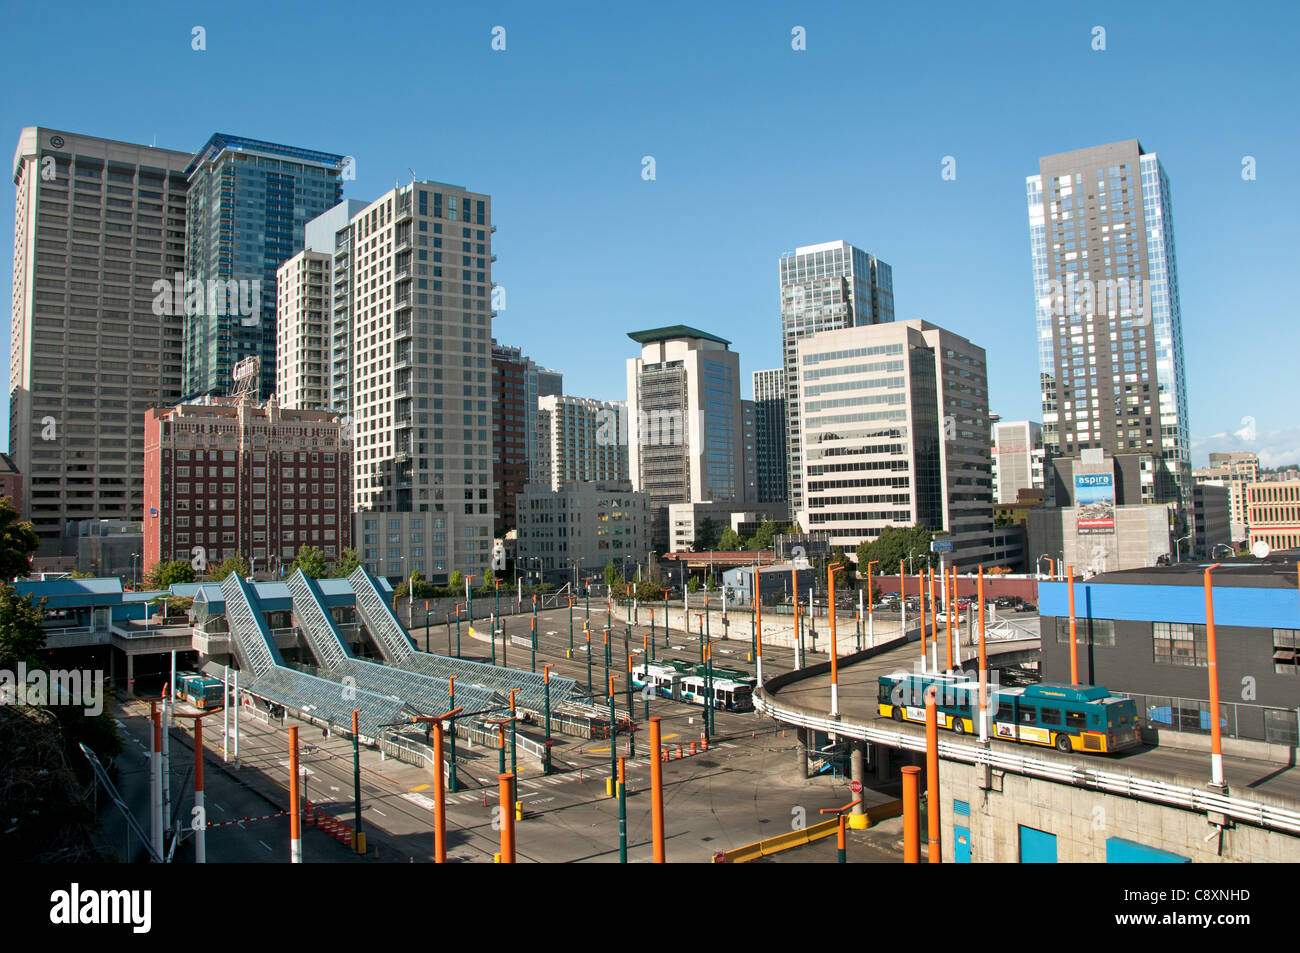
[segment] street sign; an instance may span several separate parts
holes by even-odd
[[[931,545],[931,553],[951,553],[953,550],[953,543],[951,539],[933,539]]]
[[[862,783],[855,780],[851,782],[850,787],[852,793],[857,794],[861,793],[862,789]]]

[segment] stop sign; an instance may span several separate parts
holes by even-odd
[[[852,793],[856,794],[861,793],[862,789],[862,783],[856,780],[851,782],[850,787]]]

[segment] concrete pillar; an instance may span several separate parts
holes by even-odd
[[[134,660],[132,655],[126,654],[127,672],[127,689],[129,694],[134,694]]]
[[[852,744],[850,762],[850,780],[856,782],[862,787],[862,796],[865,796],[866,770],[866,742],[854,740]],[[861,802],[854,806],[848,819],[848,823],[851,828],[859,830],[866,829],[868,820],[865,808]]]
[[[873,753],[875,758],[876,778],[877,782],[888,782],[890,773],[890,757],[891,753],[890,748],[882,744],[876,744],[873,749]]]
[[[808,738],[807,731],[809,730],[798,726],[796,729],[796,739],[797,743],[795,749],[799,768],[802,777],[806,779],[808,776]]]

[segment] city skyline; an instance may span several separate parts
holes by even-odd
[[[592,28],[578,12],[547,15],[509,8],[495,15],[509,31],[506,51],[492,51],[491,23],[469,12],[449,11],[437,28],[457,41],[440,70],[485,70],[490,117],[469,119],[472,135],[450,148],[433,133],[389,132],[360,107],[373,88],[342,89],[347,126],[319,124],[309,93],[288,89],[262,103],[252,77],[212,85],[209,71],[256,56],[263,40],[249,44],[237,12],[208,22],[206,50],[191,50],[190,25],[171,16],[135,35],[91,9],[86,20],[97,40],[70,39],[74,51],[93,66],[100,46],[152,55],[179,78],[152,107],[80,101],[76,83],[29,68],[33,53],[19,50],[4,64],[13,94],[0,109],[11,135],[34,123],[194,153],[216,129],[354,155],[356,179],[344,182],[344,197],[371,203],[399,177],[471,182],[495,196],[498,224],[496,277],[507,297],[493,335],[570,374],[569,392],[606,401],[621,398],[624,332],[672,323],[676,310],[704,308],[711,316],[690,322],[738,342],[747,397],[750,371],[781,365],[769,262],[797,246],[841,239],[869,249],[897,269],[897,318],[935,320],[989,349],[990,408],[1007,419],[1038,419],[1031,296],[1025,269],[1023,183],[1039,156],[1135,137],[1162,157],[1177,206],[1193,465],[1202,465],[1209,450],[1257,449],[1266,467],[1300,460],[1300,432],[1266,396],[1263,382],[1279,378],[1296,329],[1270,275],[1284,273],[1291,246],[1284,210],[1295,206],[1294,131],[1271,120],[1283,104],[1274,75],[1283,65],[1281,42],[1231,24],[1215,32],[1218,55],[1210,65],[1188,53],[1169,66],[1184,95],[1159,109],[1117,95],[1145,55],[1174,54],[1200,27],[1138,12],[1096,14],[1107,29],[1107,49],[1092,49],[1091,22],[1053,12],[1032,26],[997,17],[976,27],[935,17],[923,33],[934,54],[951,55],[951,66],[918,80],[876,119],[898,146],[861,151],[862,133],[850,130],[842,156],[831,157],[757,124],[798,101],[810,121],[828,114],[835,102],[807,101],[798,90],[842,75],[853,48],[828,15],[695,16],[691,21],[736,78],[692,62],[673,46],[681,26],[668,11],[633,39],[621,18],[605,23],[619,41],[585,42]],[[582,76],[607,79],[650,62],[684,70],[670,85],[615,122],[602,142],[577,118],[634,92],[625,79],[575,91],[573,78],[547,77],[521,97],[523,79],[559,55],[566,35],[580,38]],[[1049,131],[1050,90],[1022,85],[1024,60],[1013,69],[998,57],[1030,46],[1032,60],[1063,61],[1096,87],[1102,105],[1077,111],[1067,132]],[[575,308],[571,284],[558,276],[553,253],[582,234],[559,213],[574,201],[604,208],[610,231],[590,252],[588,300],[619,301],[619,310]],[[888,76],[916,49],[883,43],[888,36],[911,37],[914,14],[892,10],[872,20],[872,66],[861,82]],[[1281,347],[1222,346],[1226,315],[1249,314]],[[557,140],[523,107],[549,94],[572,130]],[[793,204],[754,203],[752,196],[791,176],[810,183]],[[685,94],[706,81],[733,109],[719,121]],[[987,131],[973,105],[1014,101],[1017,115]],[[671,208],[696,208],[717,225],[685,237]],[[365,11],[349,11],[359,42],[381,28]],[[1208,129],[1198,115],[1230,105],[1227,128]],[[17,10],[14,31],[41,29],[39,11]],[[702,263],[721,233],[730,247],[717,269]],[[306,54],[289,49],[276,70],[302,70]],[[807,30],[807,49],[792,50],[789,34],[796,21]],[[583,338],[584,362],[572,362],[570,332]],[[292,19],[273,10],[263,28],[269,33]],[[141,68],[113,57],[128,82]],[[643,157],[654,158],[655,179],[644,179]],[[910,227],[926,218],[944,225],[939,230]],[[1243,179],[1248,157],[1259,178]],[[942,178],[948,157],[956,178]]]

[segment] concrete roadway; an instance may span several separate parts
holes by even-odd
[[[993,744],[1048,760],[1063,759],[1082,764],[1095,763],[1101,769],[1184,784],[1193,787],[1208,784],[1210,767],[1209,753],[1166,747],[1145,746],[1114,755],[1065,755],[1041,746],[994,740]],[[839,670],[839,700],[843,721],[892,724],[877,715],[877,688],[879,676],[900,670],[914,671],[920,659],[920,642],[912,642],[901,648]],[[1300,770],[1293,766],[1224,755],[1224,772],[1231,793],[1246,797],[1256,792],[1291,807],[1300,802]],[[829,713],[830,677],[828,673],[790,684],[774,697],[780,702],[825,715]],[[905,724],[894,727],[924,735],[924,728]],[[940,665],[945,661],[941,642]]]

